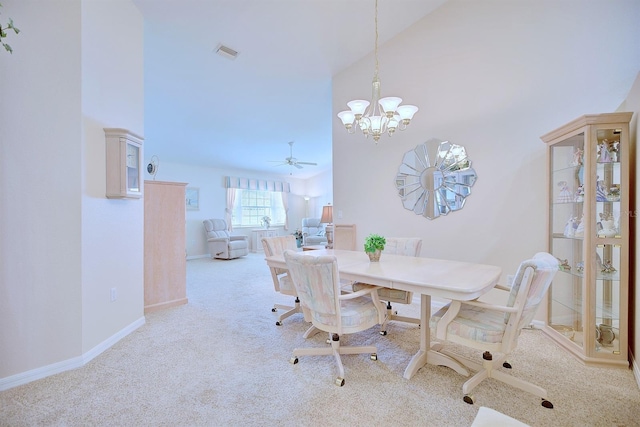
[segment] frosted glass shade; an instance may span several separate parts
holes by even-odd
[[[364,115],[365,112],[370,103],[369,101],[363,100],[355,100],[348,102],[347,105],[351,110],[354,115]]]
[[[397,112],[399,115],[401,119],[406,120],[404,119],[410,120],[413,118],[414,114],[418,111],[418,107],[417,107],[413,105],[404,105],[400,107],[398,107]]]
[[[337,114],[340,119],[345,126],[350,125],[352,125],[355,119],[355,116],[352,111],[343,111]]]
[[[398,97],[384,97],[386,98],[382,98],[378,101],[380,105],[385,113],[390,112],[395,112],[399,105],[402,101],[402,99]]]

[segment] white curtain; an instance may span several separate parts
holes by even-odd
[[[286,231],[289,229],[288,224],[288,213],[289,209],[288,204],[288,199],[289,193],[282,192],[281,194],[282,198],[282,202],[284,209],[285,213],[284,230]]]
[[[225,216],[225,220],[227,223],[229,231],[233,230],[232,220],[232,216],[236,193],[236,189],[227,187],[227,192],[226,203]]]

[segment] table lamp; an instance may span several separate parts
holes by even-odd
[[[330,204],[323,206],[323,209],[320,222],[327,224],[325,227],[325,232],[327,239],[326,249],[333,249],[333,226],[332,222],[333,218],[333,208]]]

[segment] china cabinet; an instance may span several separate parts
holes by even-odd
[[[105,128],[106,144],[106,198],[142,198],[142,144],[143,138],[125,129],[111,128]]]
[[[633,113],[610,113],[582,116],[540,138],[548,145],[549,231],[549,251],[561,262],[560,270],[556,275],[548,293],[546,334],[587,364],[628,367],[629,223],[629,198],[631,191],[629,177],[630,160],[629,149],[629,123]]]

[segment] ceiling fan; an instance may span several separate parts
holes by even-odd
[[[303,166],[301,165],[311,165],[315,166],[317,163],[310,162],[306,162],[298,161],[298,158],[293,157],[292,150],[293,145],[294,141],[287,142],[290,146],[290,156],[285,158],[284,161],[276,160],[278,161],[269,161],[272,162],[279,162],[275,166],[287,165],[295,167],[302,170]]]

